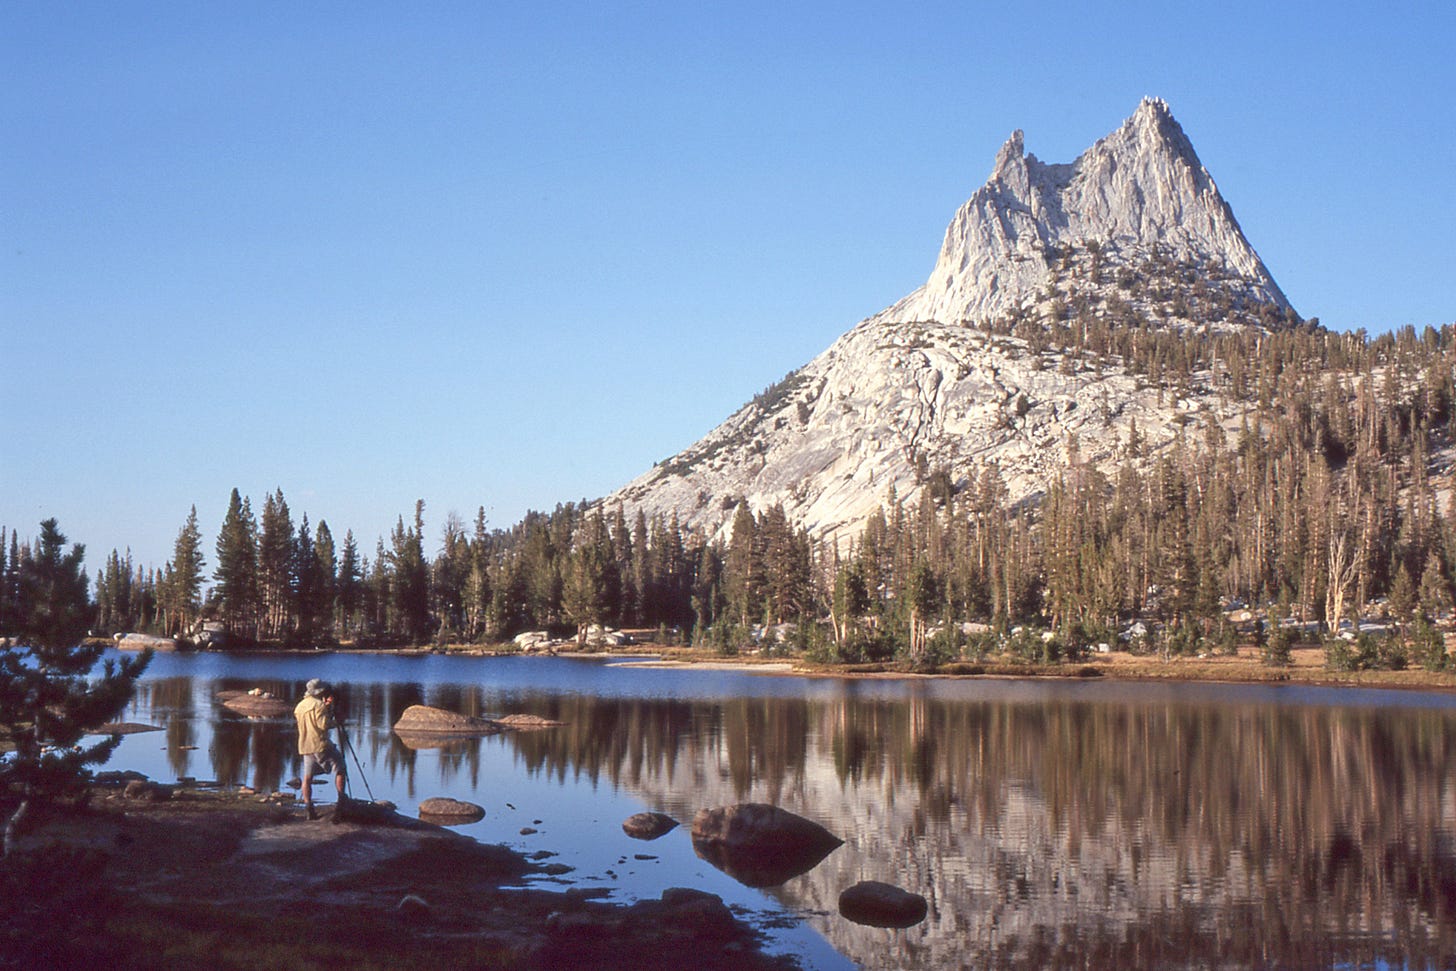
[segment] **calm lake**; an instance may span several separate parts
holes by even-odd
[[[292,719],[248,720],[214,703],[217,691],[258,687],[295,701],[311,676],[339,685],[361,770],[350,764],[354,795],[392,800],[409,816],[426,797],[449,796],[485,806],[486,819],[458,830],[574,867],[558,885],[611,888],[613,901],[657,896],[668,886],[689,886],[718,894],[806,968],[1305,967],[1451,967],[1456,964],[1456,695],[1372,690],[985,680],[836,680],[652,668],[637,663],[540,657],[408,657],[323,653],[291,656],[157,655],[125,718],[166,728],[127,737],[107,768],[133,768],[163,782],[187,776],[272,791],[299,773]],[[773,803],[823,824],[846,842],[812,870],[775,888],[747,888],[694,854],[687,826],[698,809],[746,801]],[[415,750],[390,730],[404,708],[418,702],[476,715],[538,714],[566,725]],[[925,895],[930,916],[908,931],[850,924],[836,912],[839,892],[860,880],[882,880]],[[652,843],[627,838],[621,820],[644,809],[666,812],[685,824]]]

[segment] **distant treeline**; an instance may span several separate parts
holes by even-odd
[[[895,656],[924,663],[1005,646],[967,621],[1004,631],[1025,623],[1057,635],[1011,641],[1013,649],[1045,659],[1069,656],[1141,619],[1162,650],[1199,650],[1231,642],[1226,605],[1238,601],[1264,608],[1267,624],[1290,618],[1334,628],[1378,599],[1401,631],[1413,634],[1452,604],[1456,559],[1456,502],[1451,497],[1450,449],[1456,418],[1456,329],[1404,329],[1373,339],[1305,324],[1281,329],[1171,333],[1143,327],[1107,327],[1099,318],[1094,327],[1044,321],[1036,330],[1038,348],[1087,366],[1125,368],[1177,396],[1197,387],[1247,407],[1248,417],[1230,438],[1207,412],[1190,413],[1179,441],[1152,456],[1134,428],[1115,463],[1093,467],[1069,444],[1068,468],[1038,503],[1013,503],[994,464],[955,477],[948,469],[924,468],[917,502],[908,505],[893,496],[853,543],[833,545],[792,526],[781,507],[754,511],[735,501],[731,539],[710,539],[675,520],[574,503],[528,515],[512,528],[488,530],[482,510],[471,526],[450,515],[427,547],[423,502],[366,556],[350,531],[339,544],[325,522],[295,521],[281,490],[265,496],[261,512],[235,490],[209,558],[193,510],[179,531],[173,558],[160,569],[140,567],[113,550],[95,579],[97,628],[187,634],[203,618],[221,623],[237,642],[358,643],[500,642],[527,628],[577,632],[592,624],[678,630],[683,638],[737,650],[777,624],[790,645],[846,660]],[[30,546],[0,529],[0,635]],[[1444,663],[1444,652],[1417,658],[1435,667]]]

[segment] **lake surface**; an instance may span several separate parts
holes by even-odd
[[[107,768],[134,768],[162,781],[185,777],[277,790],[300,771],[292,719],[248,720],[214,703],[217,691],[258,687],[295,701],[311,676],[339,685],[360,769],[350,764],[354,795],[390,799],[411,816],[426,797],[450,796],[484,805],[487,818],[460,831],[575,867],[559,886],[606,886],[618,902],[656,896],[669,886],[690,886],[716,893],[808,968],[1293,967],[1453,967],[1456,956],[1456,699],[1447,694],[1320,688],[968,680],[835,680],[651,668],[636,663],[556,658],[381,657],[357,654],[250,656],[158,654],[125,719],[161,725],[166,732],[127,736]],[[819,822],[847,842],[811,871],[770,889],[747,888],[693,853],[687,825],[697,809],[746,801],[772,803]],[[567,724],[417,750],[405,746],[390,728],[405,708],[418,702],[476,715],[538,714]],[[925,923],[898,932],[855,925],[836,913],[839,891],[868,878],[923,893],[931,907]],[[643,809],[666,812],[685,824],[655,842],[631,840],[619,824]]]

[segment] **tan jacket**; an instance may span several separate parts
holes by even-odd
[[[298,728],[298,750],[300,755],[320,754],[330,742],[329,731],[336,725],[332,713],[321,699],[306,696],[295,708],[294,713]]]

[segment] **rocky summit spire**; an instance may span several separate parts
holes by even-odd
[[[1026,152],[1022,131],[1013,132],[997,154],[989,180],[954,215],[930,281],[890,309],[855,326],[809,363],[759,395],[697,442],[602,500],[605,508],[676,518],[683,527],[723,536],[742,502],[756,513],[781,505],[790,521],[829,541],[853,540],[891,495],[914,506],[936,478],[966,489],[993,469],[1012,501],[1036,500],[1060,474],[1070,453],[1091,466],[1129,461],[1127,444],[1135,438],[1143,457],[1182,445],[1192,418],[1236,428],[1244,407],[1211,381],[1181,384],[1176,394],[1112,357],[1084,356],[1075,339],[1058,341],[1093,322],[1111,332],[1122,328],[1188,330],[1284,327],[1295,318],[1165,103],[1151,99],[1071,164],[1046,164]],[[966,328],[967,319],[994,326]]]
[[[1063,247],[1095,241],[1112,263],[1144,259],[1152,252],[1242,278],[1250,299],[1288,309],[1288,302],[1248,241],[1165,101],[1145,97],[1131,117],[1069,164],[1047,164],[1025,152],[1023,132],[1015,131],[998,152],[990,178],[957,212],[946,232],[940,255],[927,283],[880,315],[885,322],[985,320],[1002,316],[1027,303],[1046,286],[1056,253]]]

